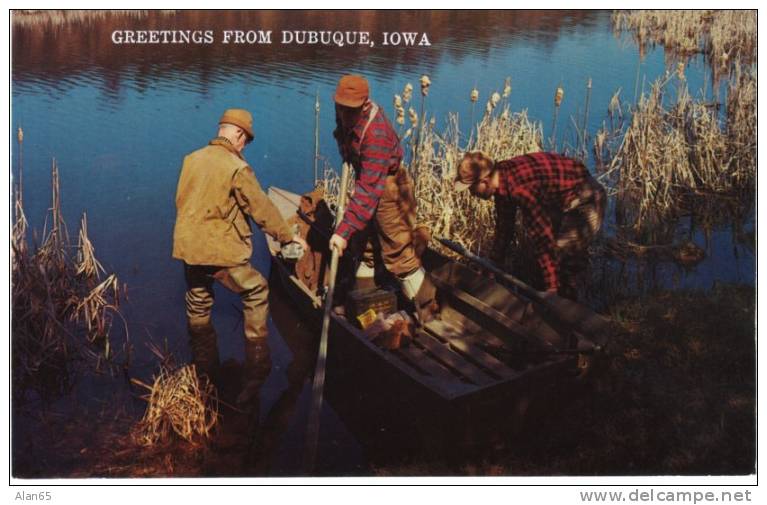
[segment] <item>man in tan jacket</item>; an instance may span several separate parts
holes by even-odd
[[[219,362],[216,334],[211,322],[211,312],[214,300],[213,282],[217,281],[240,296],[243,303],[244,331],[246,342],[246,366],[253,365],[260,369],[261,380],[265,378],[270,368],[269,351],[267,343],[268,289],[267,280],[249,263],[252,254],[251,229],[248,216],[265,232],[283,244],[295,241],[307,248],[305,241],[294,233],[261,188],[255,174],[242,155],[242,150],[254,138],[251,113],[242,109],[229,109],[221,117],[217,136],[206,146],[186,156],[180,174],[176,197],[177,216],[174,230],[173,257],[183,261],[187,288],[185,299],[192,359],[200,373],[215,376]]]

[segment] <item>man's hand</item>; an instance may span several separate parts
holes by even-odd
[[[297,243],[302,247],[304,251],[309,251],[309,247],[307,243],[300,235],[296,234],[292,237],[292,242],[296,242]]]
[[[331,250],[336,249],[341,257],[346,248],[348,243],[346,239],[335,233],[330,239],[329,246]]]

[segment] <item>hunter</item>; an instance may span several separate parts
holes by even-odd
[[[238,402],[255,393],[272,368],[267,341],[268,293],[267,280],[250,263],[252,250],[250,217],[261,229],[283,244],[298,242],[306,249],[306,242],[294,233],[262,189],[252,169],[241,153],[254,138],[252,114],[244,109],[228,109],[220,119],[217,136],[206,146],[187,155],[181,169],[176,196],[177,213],[173,241],[173,257],[182,260],[187,288],[185,299],[192,360],[199,372],[215,379],[219,364],[217,336],[211,321],[211,312],[214,301],[213,282],[217,281],[240,296],[243,306],[245,346],[246,383]]]
[[[541,152],[527,154],[496,162],[481,152],[468,152],[459,165],[454,187],[458,191],[469,189],[472,195],[485,199],[494,198],[496,214],[496,235],[492,259],[502,264],[515,237],[516,209],[521,209],[523,226],[533,247],[542,279],[543,290],[577,300],[577,277],[588,265],[587,248],[600,229],[604,217],[606,197],[604,189],[589,173],[587,169],[580,161],[557,154]]]
[[[415,244],[415,201],[412,181],[401,163],[403,155],[398,136],[380,107],[370,100],[368,80],[358,75],[346,75],[339,80],[334,98],[335,102],[337,127],[334,133],[342,159],[353,166],[355,174],[354,192],[341,222],[330,239],[330,246],[343,254],[351,238],[360,232],[377,240],[385,269],[396,277],[406,297],[414,302],[419,319],[424,322],[431,318],[436,289],[422,266]]]

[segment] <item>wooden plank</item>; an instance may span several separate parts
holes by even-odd
[[[444,321],[434,320],[425,325],[426,330],[433,333],[437,336],[445,339],[453,349],[462,353],[470,360],[499,378],[507,380],[515,378],[519,374],[496,358],[479,347],[471,340],[464,338],[468,335],[461,333],[457,327]]]
[[[441,362],[457,371],[476,385],[485,385],[496,381],[497,379],[491,376],[457,352],[453,351],[446,345],[439,342],[426,332],[419,332],[418,337],[413,341],[417,345],[422,346],[429,351]]]
[[[524,327],[507,316],[480,300],[460,289],[446,284],[437,278],[433,278],[434,283],[442,291],[461,302],[486,315],[506,329],[515,337],[527,341],[531,340]]]
[[[448,401],[477,392],[477,387],[469,382],[462,382],[454,372],[444,368],[431,356],[425,355],[422,349],[415,348],[403,351],[413,357],[408,359],[399,351],[388,351],[381,348],[367,339],[362,332],[341,316],[331,312],[331,316],[341,331],[345,332],[348,338],[355,341],[382,360],[431,391]],[[424,368],[433,365],[440,368],[431,368],[438,377],[429,376],[423,373]],[[411,365],[413,358],[418,360],[418,366]],[[400,348],[405,349],[413,348],[412,344],[407,348]],[[431,363],[431,365],[424,364],[427,362]]]
[[[450,370],[442,366],[431,357],[427,355],[426,351],[413,345],[399,348],[394,353],[400,356],[409,364],[420,371],[424,372],[434,378],[444,382],[450,382],[460,380],[456,374]]]
[[[300,205],[301,195],[296,194],[273,186],[268,188],[267,194],[277,208],[283,218],[287,218],[295,214]]]

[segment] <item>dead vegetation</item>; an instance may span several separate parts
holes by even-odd
[[[608,118],[596,135],[594,144],[595,160],[602,179],[617,198],[619,215],[617,221],[638,231],[654,227],[683,213],[695,212],[698,206],[691,197],[696,195],[704,199],[736,195],[747,205],[752,201],[756,178],[756,124],[755,11],[620,11],[613,15],[616,32],[629,31],[640,48],[640,56],[649,45],[660,44],[665,48],[667,59],[676,62],[675,72],[668,71],[642,92],[634,106],[627,106],[620,101],[620,90],[616,93],[608,109]],[[690,93],[684,71],[687,61],[696,54],[704,54],[712,70],[714,83],[727,77],[726,98],[719,104],[717,90],[712,101],[707,100],[705,90],[696,98]]]
[[[733,73],[742,65],[750,65],[756,63],[757,35],[757,18],[755,10],[638,10],[636,11],[615,11],[612,17],[613,27],[617,37],[624,32],[629,33],[639,48],[642,58],[651,47],[659,45],[665,49],[668,61],[684,61],[698,54],[703,54],[714,75],[715,80]]]
[[[133,439],[137,444],[147,447],[168,443],[174,435],[190,443],[195,443],[209,438],[218,419],[218,401],[214,386],[206,378],[198,378],[194,365],[186,365],[173,370],[162,366],[151,386],[136,379],[133,382],[147,389],[148,393],[144,398],[148,403],[146,411],[142,419],[137,425],[133,433]]]
[[[71,247],[66,225],[62,216],[58,166],[54,160],[51,170],[52,182],[52,203],[42,235],[42,245],[29,244],[27,239],[28,223],[24,212],[21,183],[17,186],[14,199],[14,213],[11,242],[12,258],[12,333],[13,392],[15,401],[22,401],[31,395],[39,397],[55,396],[67,390],[72,384],[72,377],[83,362],[96,372],[113,371],[116,355],[111,335],[115,318],[120,319],[119,307],[121,291],[117,277],[113,273],[101,282],[100,275],[106,272],[95,257],[95,251],[87,232],[87,217],[83,215],[78,247]],[[126,325],[124,343],[120,351],[127,360],[128,349]],[[20,146],[24,135],[20,132],[19,140]]]

